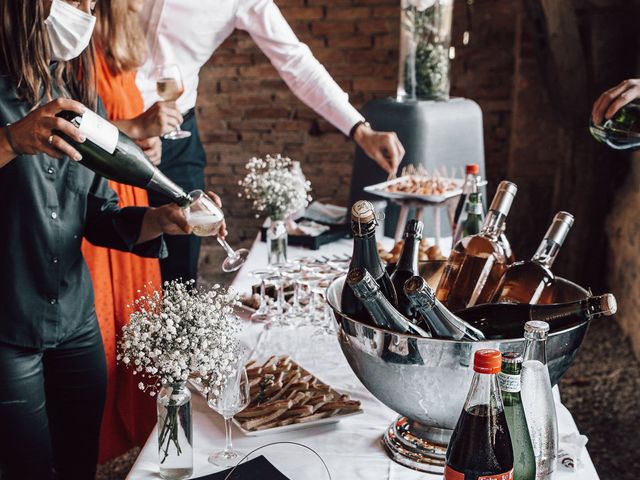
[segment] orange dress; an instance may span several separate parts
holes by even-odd
[[[143,445],[151,431],[156,420],[155,400],[150,395],[139,390],[136,384],[141,380],[121,365],[116,365],[116,342],[123,325],[128,324],[129,306],[150,281],[155,288],[161,288],[159,260],[144,258],[132,254],[94,246],[84,240],[82,247],[83,254],[90,271],[94,287],[96,311],[105,347],[107,366],[107,394],[101,430],[99,463],[101,463],[124,453],[133,447]],[[109,67],[103,54],[98,50],[96,54],[96,63],[98,92],[102,99],[110,120],[131,119],[143,112],[143,100],[135,82],[135,71],[115,75]],[[109,181],[110,186],[119,194],[120,206],[149,206],[146,190]]]

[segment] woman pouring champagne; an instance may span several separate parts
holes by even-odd
[[[105,394],[105,355],[96,319],[90,277],[80,249],[83,238],[96,245],[128,251],[147,257],[161,257],[165,252],[162,233],[183,234],[192,232],[182,209],[173,203],[159,208],[131,207],[119,208],[117,197],[104,179],[78,164],[82,154],[62,138],[62,134],[81,145],[86,139],[73,124],[55,115],[64,110],[82,114],[89,109],[103,112],[96,94],[90,42],[95,22],[90,1],[38,0],[0,0],[2,23],[0,33],[0,185],[4,204],[0,212],[0,251],[0,383],[0,468],[3,480],[89,479],[95,476],[99,429]]]

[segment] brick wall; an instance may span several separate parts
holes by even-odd
[[[219,49],[201,72],[198,108],[200,129],[208,156],[207,183],[222,196],[229,221],[232,242],[246,242],[255,236],[259,224],[243,199],[238,198],[238,181],[244,174],[244,164],[252,156],[278,152],[300,161],[307,178],[312,182],[314,198],[331,198],[334,203],[346,205],[354,144],[308,108],[291,93],[269,62],[245,32],[235,32]],[[349,94],[353,104],[358,108],[374,97],[394,95],[396,86],[399,15],[399,0],[275,0],[295,32],[308,45],[334,78]],[[502,179],[506,171],[511,112],[511,94],[515,21],[512,0],[476,0],[470,46],[461,46],[462,34],[467,24],[465,2],[456,2],[453,43],[457,48],[457,57],[453,65],[452,94],[475,99],[484,110],[486,159],[490,180]],[[205,255],[214,251],[205,248]],[[204,247],[213,246],[208,240]]]

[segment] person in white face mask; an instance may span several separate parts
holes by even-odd
[[[165,254],[162,233],[186,233],[189,229],[181,209],[175,205],[159,208],[119,207],[118,198],[105,179],[72,160],[81,160],[81,154],[54,132],[61,131],[78,142],[85,141],[78,129],[55,114],[67,109],[81,114],[88,109],[104,110],[96,97],[91,40],[95,22],[89,1],[71,2],[59,0],[0,0],[3,27],[0,31],[0,189],[3,205],[0,211],[0,401],[0,477],[5,480],[88,480],[95,477],[99,431],[105,396],[105,353],[96,318],[91,280],[80,248],[84,238],[93,244],[155,258]]]

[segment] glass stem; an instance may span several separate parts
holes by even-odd
[[[225,425],[226,441],[225,452],[231,452],[233,449],[232,440],[231,421],[231,417],[225,417]]]
[[[259,312],[263,312],[265,311],[267,307],[266,296],[266,285],[265,278],[263,277],[261,278],[260,293],[260,304],[258,310]]]
[[[236,258],[236,254],[235,252],[226,241],[226,240],[218,236],[216,237],[218,242],[224,249],[227,254],[228,257],[232,259]]]
[[[293,297],[293,309],[295,312],[299,312],[300,307],[299,298],[299,289],[300,285],[294,278],[293,283],[294,288]]]

